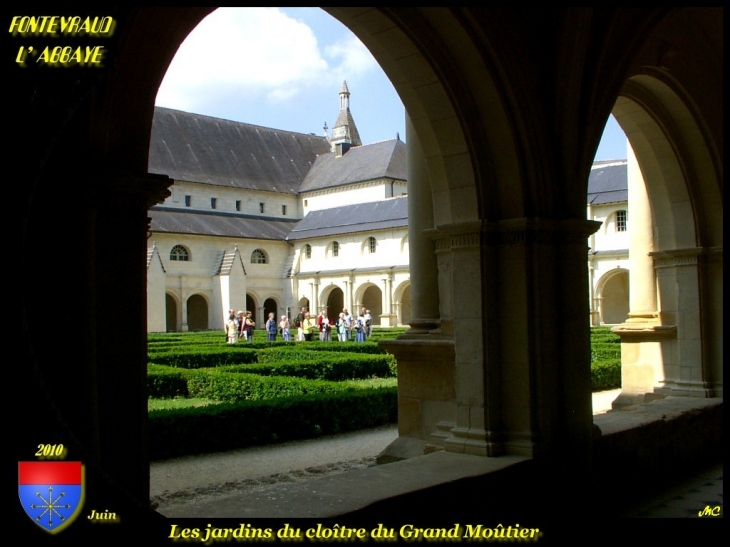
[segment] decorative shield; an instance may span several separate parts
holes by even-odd
[[[27,515],[38,525],[45,530],[53,534],[65,528],[75,519],[82,509],[84,496],[84,470],[81,462],[52,461],[33,461],[29,462],[19,462],[18,473],[18,485],[20,502]]]

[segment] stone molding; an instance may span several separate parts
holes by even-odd
[[[468,222],[455,224],[443,225],[432,229],[424,230],[424,234],[435,242],[435,253],[467,249],[479,246],[481,237],[481,228],[482,224],[479,222]]]
[[[520,218],[504,220],[484,225],[483,230],[491,243],[501,245],[530,244],[571,244],[588,245],[587,239],[601,227],[601,222],[582,219],[569,219],[557,220],[538,217],[532,218]]]
[[[693,248],[679,249],[674,250],[650,252],[649,255],[654,261],[654,265],[655,269],[697,265],[702,259],[713,261],[721,261],[723,252],[722,247],[697,247]]]
[[[352,189],[358,189],[377,186],[393,182],[406,184],[400,179],[394,179],[385,177],[366,181],[350,182],[340,183],[336,185],[302,192],[301,197],[302,199],[306,198],[307,199],[319,196],[335,193],[339,193],[343,187],[349,187]]]
[[[424,234],[434,241],[437,253],[442,252],[460,250],[478,246],[482,241],[492,245],[545,244],[570,244],[587,245],[587,238],[599,229],[601,222],[581,219],[569,219],[557,220],[537,217],[509,219],[495,222],[486,221],[461,223],[439,226],[432,229],[424,230]]]

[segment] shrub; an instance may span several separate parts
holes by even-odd
[[[353,392],[311,395],[264,401],[248,401],[193,408],[150,411],[148,424],[150,444],[150,456],[153,460],[193,454],[221,451],[358,430],[397,422],[397,392],[396,387]]]

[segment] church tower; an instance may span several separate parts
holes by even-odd
[[[350,93],[346,81],[343,81],[342,87],[339,93],[340,97],[340,109],[338,117],[332,129],[332,136],[331,140],[332,150],[336,155],[343,155],[351,146],[359,146],[363,145],[349,107],[349,101]]]

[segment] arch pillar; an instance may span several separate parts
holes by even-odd
[[[69,243],[64,263],[64,288],[36,286],[29,298],[29,309],[41,309],[39,303],[53,302],[60,312],[55,328],[29,334],[39,378],[64,421],[60,431],[76,458],[84,460],[90,474],[101,468],[124,491],[137,500],[149,500],[149,460],[147,438],[147,330],[146,310],[147,286],[146,257],[149,227],[148,209],[168,196],[172,180],[162,175],[116,173],[109,168],[106,175],[78,173],[79,165],[67,166],[61,162],[53,165],[50,177],[76,182],[53,189],[56,180],[44,179],[39,183],[48,192],[39,192],[29,217],[33,230],[28,230],[27,236],[40,242],[52,226],[53,237]],[[58,367],[57,355],[73,355],[73,367]],[[69,335],[71,331],[82,333],[81,338]]]
[[[676,337],[676,326],[663,323],[657,305],[657,279],[652,254],[655,250],[652,214],[648,192],[632,146],[627,144],[627,166],[629,214],[629,255],[630,259],[629,282],[629,313],[626,322],[611,329],[621,337],[622,381],[622,391],[612,404],[615,409],[662,397],[654,393],[657,380],[664,375],[662,371],[664,360],[662,348],[667,339]]]
[[[408,234],[409,242],[409,263],[411,283],[412,313],[408,335],[426,334],[439,326],[439,300],[438,269],[434,241],[425,233],[434,227],[433,205],[430,182],[427,165],[420,142],[409,116],[406,116],[407,148],[407,179],[409,226]]]
[[[110,312],[115,317],[114,334],[109,336],[106,328],[100,328],[96,340],[95,352],[96,404],[99,423],[108,425],[98,428],[94,445],[98,447],[99,461],[105,470],[137,499],[149,500],[149,463],[146,438],[147,416],[146,378],[147,374],[146,337],[146,307],[138,304],[146,299],[146,273],[139,262],[145,250],[150,221],[146,213],[152,205],[163,201],[170,193],[168,189],[172,182],[167,176],[147,174],[136,175],[124,174],[96,180],[87,187],[95,187],[93,235],[97,249],[109,249],[102,258],[95,259],[95,325],[108,325]],[[129,398],[129,394],[143,395]],[[142,343],[129,343],[135,339]]]
[[[598,222],[578,219],[515,218],[483,226],[482,251],[482,277],[484,320],[484,343],[485,437],[488,454],[521,454],[545,460],[556,460],[557,468],[576,473],[590,462],[592,431],[589,317],[587,313],[588,276],[586,256],[588,236],[601,226]]]
[[[382,287],[382,312],[380,316],[380,327],[389,327],[397,325],[397,317],[394,311],[392,281],[392,272],[386,272],[384,277],[381,279]]]

